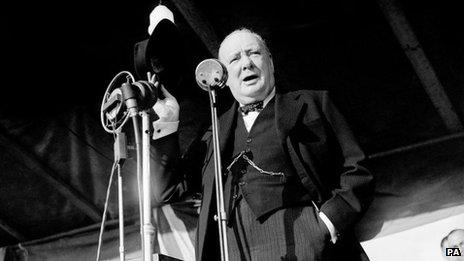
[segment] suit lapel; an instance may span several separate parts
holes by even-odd
[[[220,117],[219,122],[219,142],[221,154],[223,153],[229,137],[230,137],[232,125],[237,112],[238,104],[237,102],[234,102],[230,109],[227,111]]]
[[[282,143],[285,143],[286,139],[289,134],[290,130],[294,127],[298,119],[301,110],[303,105],[299,100],[300,94],[292,92],[282,94],[277,92],[276,94],[275,111],[275,117],[278,135],[280,138]]]

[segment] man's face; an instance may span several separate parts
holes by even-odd
[[[236,32],[225,39],[222,44],[219,51],[219,60],[226,66],[228,73],[228,79],[226,83],[229,87],[234,98],[241,104],[248,104],[260,100],[264,100],[274,87],[274,69],[272,60],[264,45],[255,35],[248,32]]]

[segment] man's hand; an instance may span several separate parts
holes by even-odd
[[[160,86],[161,91],[165,98],[163,99],[158,98],[157,102],[154,104],[153,109],[159,118],[160,119],[155,122],[178,122],[179,118],[179,109],[180,111],[179,105],[175,97],[170,94],[164,87],[165,86],[161,85]]]
[[[335,244],[337,241],[339,236],[336,229],[333,224],[330,220],[323,212],[319,212],[319,216],[328,230],[330,234],[331,238],[331,242]]]
[[[161,91],[165,98],[161,100],[159,97],[153,108],[154,112],[156,113],[159,119],[153,122],[153,139],[155,140],[176,132],[178,130],[179,120],[179,105],[175,97],[170,94],[164,87],[165,86],[160,85]]]

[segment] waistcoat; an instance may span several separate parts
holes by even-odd
[[[300,180],[283,149],[278,137],[275,119],[274,99],[273,98],[259,114],[249,132],[246,129],[241,113],[236,113],[235,128],[228,142],[227,152],[229,160],[225,166],[229,166],[226,179],[224,191],[225,208],[229,218],[239,201],[243,199],[250,207],[257,219],[263,218],[277,209],[300,205],[306,205],[311,204],[311,198],[301,183]],[[249,162],[242,156],[248,157]]]

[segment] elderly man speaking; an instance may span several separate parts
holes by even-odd
[[[365,157],[343,117],[332,103],[326,91],[299,90],[285,93],[275,85],[273,60],[270,51],[261,36],[247,29],[239,29],[226,36],[219,48],[219,60],[226,66],[229,76],[226,83],[236,101],[219,119],[219,138],[224,170],[224,196],[227,221],[229,260],[368,260],[353,234],[353,228],[370,203],[373,192],[373,176],[365,167]],[[202,196],[196,243],[196,260],[219,260],[219,248],[217,226],[213,218],[216,213],[211,131],[207,131],[200,142],[196,143],[187,156],[179,158],[177,134],[179,107],[175,98],[162,88],[166,98],[158,101],[153,108],[160,118],[153,123],[155,130],[153,138],[155,193],[158,201],[167,202],[178,200],[196,188]],[[200,186],[192,185],[193,176],[202,181]]]

